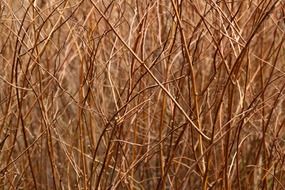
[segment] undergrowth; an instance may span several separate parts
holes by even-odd
[[[262,189],[266,190],[285,189],[285,106],[284,96],[285,80],[285,2],[280,0],[145,0],[0,0],[0,183],[1,189],[187,189]]]

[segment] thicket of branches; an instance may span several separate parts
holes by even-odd
[[[285,189],[285,142],[285,104],[284,100],[285,76],[285,16],[285,2],[278,0],[201,0],[34,0],[0,0],[0,181],[1,189],[193,189]]]

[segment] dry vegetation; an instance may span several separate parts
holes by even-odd
[[[0,151],[0,189],[205,189],[265,189],[285,189],[285,91],[285,2],[275,0],[117,0],[0,0]]]

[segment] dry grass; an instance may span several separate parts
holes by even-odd
[[[1,189],[196,189],[265,189],[285,189],[285,91],[285,3],[280,0],[220,0],[33,0],[1,0],[0,5],[0,139],[0,181]]]

